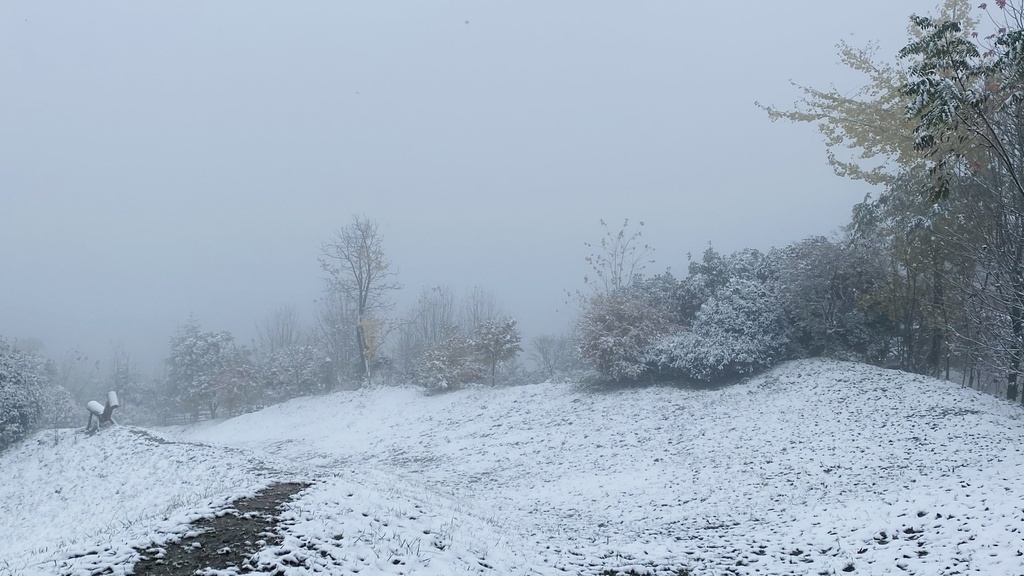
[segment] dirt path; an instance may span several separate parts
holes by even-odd
[[[191,527],[200,534],[193,537],[187,537],[163,550],[154,548],[138,550],[141,559],[134,567],[135,574],[163,576],[191,576],[198,570],[209,568],[220,570],[234,567],[243,573],[248,571],[245,566],[246,560],[258,550],[280,542],[276,529],[278,510],[297,493],[310,485],[300,483],[279,483],[266,488],[250,498],[241,499],[233,503],[233,510],[214,518],[197,521]]]

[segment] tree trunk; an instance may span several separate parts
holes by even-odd
[[[361,378],[369,376],[368,356],[368,346],[365,339],[364,329],[360,321],[356,326],[356,330],[357,344],[359,348],[360,362],[360,372],[359,377]]]
[[[1010,346],[1009,367],[1007,377],[1007,400],[1016,401],[1018,396],[1018,379],[1022,358],[1021,339],[1024,334],[1024,314],[1019,305],[1012,305],[1010,309],[1011,328],[1013,337]]]
[[[942,368],[941,352],[944,341],[944,329],[938,325],[939,310],[944,309],[942,276],[937,263],[933,262],[931,305],[932,309],[931,320],[934,325],[931,330],[931,338],[927,361],[931,374],[935,377],[940,377]]]

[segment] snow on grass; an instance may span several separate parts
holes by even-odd
[[[1024,574],[1024,457],[1022,408],[945,382],[848,363],[801,360],[744,383],[715,390],[695,390],[669,386],[594,389],[575,385],[547,384],[501,389],[475,388],[432,397],[407,388],[372,389],[297,400],[217,424],[162,431],[181,443],[157,444],[138,429],[116,428],[87,439],[66,433],[53,449],[45,433],[1,456],[0,513],[0,573],[66,573],[109,565],[117,572],[130,561],[127,545],[183,533],[187,519],[210,513],[270,482],[286,478],[313,482],[283,509],[281,542],[259,552],[251,561],[264,574],[601,574],[606,572],[722,574]],[[92,515],[93,505],[111,503],[106,515]],[[88,561],[67,558],[92,547]],[[96,548],[113,549],[109,562]]]
[[[54,446],[54,431],[40,433],[0,456],[0,574],[48,574],[74,571],[70,556],[102,556],[105,564],[126,564],[134,555],[132,546],[164,541],[186,531],[189,523],[226,506],[233,499],[250,495],[269,482],[260,462],[236,449],[172,442],[140,428],[120,426],[104,430],[91,437],[74,430],[59,430]]]
[[[463,505],[463,516],[491,523],[539,573],[553,567],[594,574],[604,569],[661,569],[667,574],[684,567],[700,574],[739,571],[822,573],[852,569],[873,574],[979,570],[1005,574],[1024,573],[1022,552],[1024,456],[1019,447],[1024,431],[1020,407],[945,382],[850,363],[806,361],[791,363],[742,384],[717,390],[690,390],[665,386],[597,391],[570,385],[538,385],[494,390],[474,389],[427,398],[414,389],[379,389],[303,399],[186,434],[191,439],[240,446],[333,469],[375,471],[443,493]]]
[[[384,478],[378,478],[371,482],[376,488],[360,487],[344,480],[333,479],[322,482],[300,496],[283,514],[284,541],[259,552],[253,563],[260,573],[305,574],[414,574],[429,575],[472,574],[491,571],[501,574],[525,574],[528,561],[506,542],[503,536],[486,523],[465,514],[457,505],[434,498],[415,488],[399,487]]]

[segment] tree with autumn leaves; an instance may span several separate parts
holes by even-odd
[[[935,16],[912,15],[909,42],[890,60],[880,59],[876,49],[839,46],[844,64],[867,75],[867,84],[852,95],[800,86],[803,97],[792,109],[762,106],[771,119],[811,123],[824,135],[827,157],[837,174],[883,186],[877,200],[865,202],[861,215],[886,213],[896,226],[874,227],[893,246],[889,296],[881,296],[894,312],[916,310],[912,326],[921,327],[931,371],[955,361],[963,371],[1002,374],[1007,398],[1018,399],[1024,351],[1024,11],[1020,3],[1004,0],[975,7],[961,0],[947,0]]]

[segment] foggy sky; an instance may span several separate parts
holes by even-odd
[[[812,234],[828,234],[848,219],[849,209],[872,188],[835,177],[826,163],[820,137],[811,127],[771,123],[753,101],[787,105],[800,95],[789,83],[853,88],[861,82],[837,63],[835,44],[842,39],[859,46],[876,39],[887,59],[904,44],[909,14],[931,12],[935,2],[876,0],[856,2],[410,2],[31,2],[0,0],[0,336],[42,339],[51,358],[78,344],[96,359],[109,356],[112,343],[120,343],[150,371],[159,365],[175,327],[192,311],[206,330],[231,330],[241,344],[250,341],[254,326],[279,305],[294,304],[307,323],[323,282],[317,259],[320,243],[359,212],[379,221],[388,251],[404,285],[398,312],[426,286],[446,284],[460,292],[477,284],[493,292],[529,336],[562,331],[567,323],[564,290],[583,287],[585,242],[600,239],[599,221],[643,220],[657,263],[647,271],[685,274],[687,253],[700,254],[710,241],[719,251],[780,246]]]

